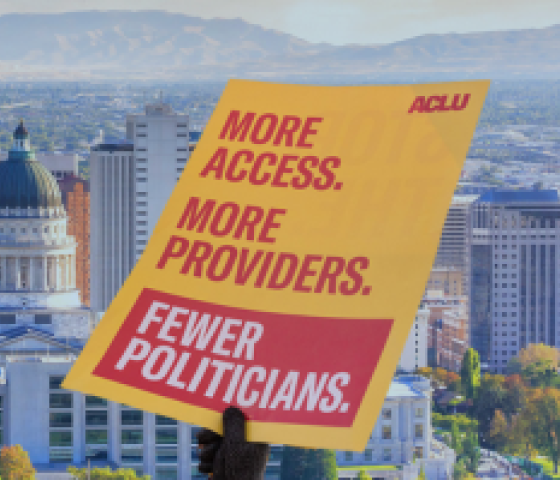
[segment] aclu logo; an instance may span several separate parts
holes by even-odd
[[[441,112],[450,111],[459,111],[465,109],[467,106],[471,95],[467,93],[465,94],[454,94],[452,99],[447,95],[424,97],[426,96],[417,96],[408,111],[409,114],[414,112],[423,113]]]

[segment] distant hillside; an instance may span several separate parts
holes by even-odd
[[[80,12],[60,14],[11,14],[0,17],[0,79],[20,74],[35,77],[80,73],[84,76],[146,78],[224,78],[230,76],[273,77],[286,76],[374,76],[394,74],[462,73],[471,76],[512,76],[544,78],[560,76],[560,25],[543,29],[462,34],[427,35],[383,46],[351,46],[337,47],[325,44],[313,44],[284,33],[260,27],[241,20],[214,19],[210,20],[156,11],[132,12]]]

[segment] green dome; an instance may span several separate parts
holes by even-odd
[[[23,150],[15,147],[9,151],[9,158],[5,161],[0,161],[0,208],[54,208],[62,205],[60,189],[56,180],[46,167],[36,161],[33,151],[27,148]],[[15,139],[28,136],[22,122],[14,133]]]

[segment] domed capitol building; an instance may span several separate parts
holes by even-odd
[[[86,338],[90,332],[90,314],[88,309],[82,307],[76,283],[76,243],[73,237],[67,235],[67,219],[56,179],[36,158],[30,144],[30,135],[21,121],[13,135],[13,145],[7,160],[0,162],[0,334],[17,326],[32,326],[58,337],[69,337]]]

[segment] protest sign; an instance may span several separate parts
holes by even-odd
[[[287,85],[245,81],[230,81],[159,221],[143,255],[114,300],[62,386],[221,431],[221,412],[229,405],[237,405],[248,415],[248,440],[313,447],[363,450],[374,424],[410,330],[436,252],[440,231],[490,82],[478,81],[416,85],[341,87]]]

